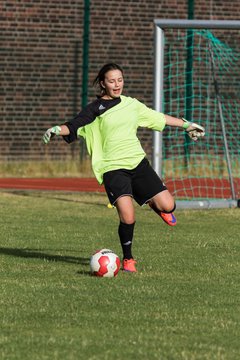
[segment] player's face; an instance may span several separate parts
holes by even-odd
[[[121,94],[123,89],[124,83],[123,75],[121,71],[119,70],[110,70],[105,74],[105,78],[104,81],[101,82],[101,84],[105,89],[106,93],[103,97],[103,98],[108,99],[112,99],[120,97]]]

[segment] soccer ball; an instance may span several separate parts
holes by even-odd
[[[120,260],[119,258],[112,250],[108,249],[101,249],[94,253],[91,257],[90,261],[90,265],[91,273],[96,276],[101,277],[114,277],[118,274],[120,267]]]

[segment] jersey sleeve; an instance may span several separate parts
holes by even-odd
[[[145,105],[139,101],[137,100],[138,121],[138,126],[140,127],[144,127],[155,130],[159,131],[163,131],[164,127],[165,127],[166,123],[165,115],[150,108],[149,108]]]
[[[70,143],[76,140],[78,136],[77,133],[78,129],[93,122],[98,115],[98,109],[96,101],[94,101],[85,107],[76,117],[69,121],[63,124],[67,126],[71,134],[62,137],[68,143]]]

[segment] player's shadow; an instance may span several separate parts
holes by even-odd
[[[90,201],[79,199],[71,199],[67,198],[59,197],[56,195],[52,195],[52,193],[50,191],[46,199],[58,200],[56,201],[67,202],[78,203],[86,205],[92,205],[100,207],[106,207],[106,204],[108,200],[106,199],[106,203],[100,203],[96,202],[98,201]],[[40,192],[39,192],[36,190],[9,190],[11,191],[6,191],[4,192],[8,193],[21,196],[29,197],[42,198],[46,198],[46,196],[44,196],[45,192],[46,191]],[[67,192],[63,192],[63,194],[67,195],[73,193]]]
[[[83,265],[84,266],[89,266],[89,258],[71,256],[63,255],[54,255],[48,254],[37,249],[19,248],[10,248],[0,247],[0,254],[17,257],[26,258],[33,258],[40,259],[44,261],[60,262],[64,262]],[[85,275],[89,275],[91,273],[88,271],[82,271],[84,270],[76,272],[79,274]]]

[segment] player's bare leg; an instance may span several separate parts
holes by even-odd
[[[151,208],[169,225],[174,227],[177,223],[177,221],[173,213],[175,209],[175,202],[173,197],[169,192],[168,190],[164,190],[153,197],[148,203]]]
[[[135,222],[135,212],[132,197],[130,196],[122,196],[118,198],[115,204],[114,204],[117,209],[120,221],[127,224],[131,224]]]

